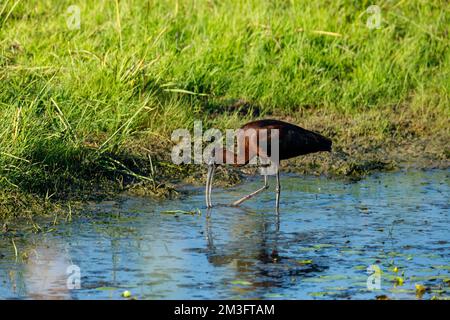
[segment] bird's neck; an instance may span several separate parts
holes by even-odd
[[[238,166],[238,158],[237,154],[224,148],[222,148],[218,150],[215,157],[216,163],[230,164],[236,166]]]

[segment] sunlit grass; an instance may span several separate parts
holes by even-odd
[[[379,1],[382,20],[379,30],[366,27],[368,1],[230,1],[130,1],[97,1],[5,0],[0,3],[0,161],[0,183],[3,187],[45,192],[59,188],[72,180],[72,175],[112,170],[110,162],[98,161],[104,157],[120,153],[134,138],[166,141],[174,128],[191,127],[195,119],[205,120],[207,125],[236,126],[252,116],[235,113],[214,115],[218,107],[234,99],[242,99],[258,107],[260,116],[271,114],[296,116],[303,110],[323,109],[339,114],[353,114],[381,109],[385,112],[396,112],[398,106],[404,106],[426,117],[429,112],[438,117],[435,131],[448,133],[443,124],[449,115],[450,62],[448,28],[450,24],[450,12],[444,1]],[[66,24],[67,8],[74,4],[80,7],[81,19],[80,29],[70,30]],[[375,125],[369,126],[370,134],[384,134],[386,125],[382,116]]]

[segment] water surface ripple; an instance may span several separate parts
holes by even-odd
[[[116,200],[90,204],[84,214],[58,226],[55,231],[13,237],[19,253],[16,259],[10,233],[0,236],[0,298],[120,299],[123,291],[128,290],[138,299],[370,299],[385,295],[393,299],[417,299],[415,285],[421,284],[429,288],[420,298],[424,299],[449,297],[450,223],[449,170],[433,170],[377,174],[355,183],[324,178],[282,175],[282,190],[281,213],[278,227],[274,207],[273,178],[272,189],[245,203],[241,208],[217,206],[208,214],[204,208],[203,188],[189,188],[186,195],[177,200],[157,201],[146,198],[123,196]],[[263,181],[258,177],[234,188],[213,190],[213,203],[229,203],[246,193],[257,189]],[[81,289],[71,290],[67,288],[67,268],[70,264],[80,266]],[[369,290],[367,286],[367,267],[377,265],[381,271],[381,289]],[[201,215],[167,214],[165,210],[191,210],[201,208]],[[401,277],[404,283],[399,285],[397,277]]]

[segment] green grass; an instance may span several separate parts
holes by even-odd
[[[323,1],[230,1],[178,1],[174,0],[136,1],[127,0],[111,1],[1,0],[0,5],[0,165],[0,188],[47,194],[66,188],[80,177],[84,180],[111,174],[120,170],[121,165],[109,160],[126,152],[133,141],[155,141],[165,144],[173,128],[191,127],[196,119],[204,120],[208,126],[236,126],[250,118],[251,114],[223,112],[233,99],[248,101],[259,110],[261,116],[273,114],[298,118],[303,111],[325,110],[328,114],[351,116],[380,111],[395,113],[399,106],[424,117],[430,112],[438,119],[433,130],[422,131],[448,135],[450,71],[449,37],[450,9],[444,0],[379,1],[382,17],[381,29],[370,29],[366,25],[369,14],[364,11],[372,2],[343,0]],[[75,3],[81,8],[81,29],[72,31],[66,26],[67,7]],[[386,122],[380,117],[365,135],[385,132]]]

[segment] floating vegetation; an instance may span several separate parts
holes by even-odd
[[[270,299],[271,298],[282,298],[285,296],[282,294],[278,294],[272,293],[271,294],[267,294],[263,297]]]
[[[420,298],[421,298],[423,294],[424,294],[427,289],[424,285],[420,284],[415,284],[416,295]]]
[[[404,283],[404,279],[401,277],[396,277],[394,281],[395,286],[402,286]]]
[[[366,265],[359,265],[352,267],[356,270],[365,270],[369,267]]]
[[[122,297],[126,298],[130,298],[132,295],[130,291],[127,290],[122,293]]]
[[[389,292],[397,294],[403,293],[405,294],[409,294],[413,295],[415,292],[415,290],[413,289],[399,288],[393,287],[395,288],[391,288],[390,287]]]
[[[450,265],[433,265],[432,268],[440,270],[445,270],[450,271]]]
[[[186,215],[201,215],[201,210],[197,208],[197,209],[187,211],[185,210],[168,210],[162,211],[159,213],[164,214],[175,215],[179,214]]]
[[[331,281],[348,279],[350,277],[343,275],[336,274],[334,275],[322,275],[318,277],[311,278],[307,278],[302,281],[306,282],[324,282]]]
[[[426,276],[411,276],[410,279],[412,281],[433,281],[438,279],[442,279],[443,280],[448,278],[448,276],[446,275],[428,275]]]
[[[234,280],[230,282],[231,284],[235,285],[248,286],[252,285],[252,283],[248,281],[244,280]]]
[[[340,251],[342,254],[351,255],[358,255],[363,254],[363,251],[359,250],[348,249],[344,249]]]
[[[313,292],[309,293],[310,296],[315,297],[322,297],[327,296],[333,294],[332,292]]]
[[[99,287],[95,288],[95,290],[104,291],[114,291],[119,289],[115,287],[109,287],[105,286],[103,287]]]
[[[324,248],[330,248],[335,246],[332,244],[316,244],[312,247],[317,250]]]
[[[246,299],[368,299],[417,299],[447,299],[449,294],[448,245],[437,242],[447,240],[448,221],[446,213],[447,205],[441,194],[448,194],[447,171],[399,174],[381,174],[356,183],[348,184],[325,178],[302,178],[285,176],[286,188],[284,213],[278,230],[272,210],[264,201],[271,199],[269,194],[261,203],[255,201],[240,209],[226,206],[215,207],[210,221],[197,208],[203,208],[203,199],[198,193],[204,189],[187,187],[187,195],[180,199],[172,199],[164,202],[125,194],[114,201],[96,202],[84,210],[72,209],[72,222],[64,222],[67,213],[26,220],[26,227],[19,232],[11,219],[3,228],[7,230],[0,237],[0,296],[6,298],[32,298],[26,287],[43,273],[34,271],[35,248],[61,248],[64,254],[41,256],[55,266],[62,265],[62,276],[66,275],[65,265],[74,263],[81,265],[83,278],[81,289],[71,293],[75,299],[166,299],[179,298],[217,299],[225,298]],[[314,205],[300,215],[296,213],[304,206],[296,200],[299,190],[314,181],[326,191],[316,200],[313,194],[301,194]],[[357,199],[366,198],[374,214],[361,217],[357,210],[348,212]],[[397,214],[405,218],[405,224],[389,233],[379,234],[376,229],[383,226],[386,230]],[[221,202],[227,203],[244,189],[230,191],[222,189]],[[417,188],[418,183],[424,179],[435,181],[433,191]],[[434,209],[429,212],[408,207],[423,203]],[[433,222],[421,233],[423,218]],[[435,259],[421,257],[429,253],[437,254]],[[57,232],[45,233],[57,223]],[[416,290],[415,284],[420,284],[426,290]],[[253,190],[260,178],[247,188]],[[408,256],[415,257],[411,262],[406,261]],[[378,204],[375,199],[387,199]],[[53,292],[40,289],[43,294]]]

